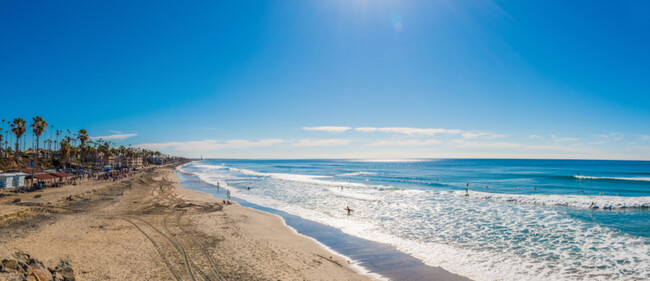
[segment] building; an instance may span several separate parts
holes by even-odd
[[[12,173],[4,173],[0,174],[0,188],[5,188],[20,187],[25,186],[25,177],[29,174],[19,172],[16,172]]]

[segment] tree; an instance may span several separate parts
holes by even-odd
[[[86,130],[84,129],[80,129],[77,134],[77,139],[78,139],[80,143],[78,149],[79,147],[80,157],[80,163],[83,164],[85,156],[85,147],[86,143],[89,139],[89,137]]]
[[[33,167],[37,165],[38,163],[40,151],[39,149],[40,137],[43,132],[44,132],[48,125],[46,121],[41,117],[39,116],[35,116],[37,117],[33,117],[33,122],[31,126],[33,132],[36,137],[36,162],[34,166]]]
[[[26,131],[26,122],[21,118],[15,118],[11,124],[11,131],[15,134],[16,138],[16,145],[15,143],[16,148],[15,155],[16,159],[16,163],[20,171],[19,149],[20,138]]]

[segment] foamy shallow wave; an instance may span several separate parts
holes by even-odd
[[[229,170],[241,173],[246,175],[262,177],[268,177],[279,180],[312,184],[320,185],[324,186],[347,187],[368,187],[370,186],[361,183],[343,182],[331,181],[323,180],[321,179],[328,178],[332,178],[331,176],[317,175],[292,174],[284,173],[262,173],[246,169],[232,168],[232,166]]]
[[[617,180],[636,181],[650,181],[650,177],[602,177],[586,176],[582,176],[576,175],[573,177],[580,179],[600,180]]]
[[[531,195],[509,194],[503,194],[474,191],[469,191],[470,198],[476,198],[504,202],[530,204],[548,206],[555,206],[579,208],[602,209],[618,209],[641,208],[650,208],[650,196],[636,197],[592,196],[566,195]],[[454,191],[453,193],[458,196],[465,196],[465,191]]]
[[[367,201],[377,201],[381,199],[377,196],[371,195],[372,194],[362,193],[355,190],[346,189],[341,191],[341,190],[334,188],[329,188],[328,191],[334,195],[338,197],[341,197],[353,199]]]

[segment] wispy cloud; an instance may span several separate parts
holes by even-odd
[[[340,146],[347,145],[351,143],[351,140],[347,139],[302,139],[297,142],[292,144],[292,146],[299,147],[304,147],[325,146]]]
[[[578,138],[567,137],[563,138],[555,136],[556,135],[551,135],[551,138],[554,140],[552,141],[559,142],[576,141],[580,141],[579,140]]]
[[[186,142],[149,143],[139,144],[137,147],[155,150],[168,150],[170,149],[183,152],[200,151],[220,150],[225,149],[242,149],[260,147],[266,147],[282,143],[284,142],[284,140],[278,139],[264,139],[259,141],[241,140],[229,140],[224,142],[217,140],[190,141]]]
[[[533,135],[535,134],[531,135],[528,137],[531,139],[541,139],[544,137],[537,135]]]
[[[367,133],[377,132],[388,133],[392,133],[403,134],[411,136],[418,135],[425,135],[448,134],[459,134],[463,131],[454,129],[428,128],[421,128],[399,127],[359,127],[354,129],[355,131]]]
[[[426,140],[380,140],[372,143],[369,145],[376,146],[419,146],[436,145],[441,143],[441,141],[440,140],[432,139],[428,139]]]
[[[466,139],[474,139],[479,138],[484,139],[488,139],[503,138],[507,136],[503,135],[484,132],[464,132],[463,134],[462,132],[462,137]]]
[[[121,140],[136,136],[138,135],[136,133],[132,133],[130,134],[116,134],[105,136],[101,136],[89,137],[92,139],[114,140]]]
[[[453,142],[459,147],[468,148],[482,148],[505,149],[513,149],[531,151],[545,151],[562,152],[585,153],[590,153],[594,151],[590,149],[583,147],[568,146],[554,145],[533,145],[509,142],[483,142],[473,141],[457,140]]]
[[[302,127],[302,130],[313,131],[321,131],[326,132],[339,133],[347,131],[351,129],[350,127],[340,126],[321,126],[319,127]]]
[[[648,135],[643,135],[638,138],[641,140],[650,140],[650,136]]]
[[[123,132],[121,131],[114,131],[110,130],[107,132],[114,134],[123,134]]]

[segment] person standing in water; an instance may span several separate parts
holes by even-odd
[[[229,189],[227,192],[227,198],[230,199],[231,195],[231,193]]]
[[[467,188],[465,189],[466,193],[465,196],[468,197],[469,197],[469,192]]]

